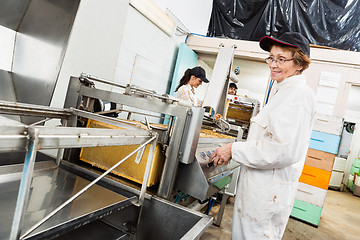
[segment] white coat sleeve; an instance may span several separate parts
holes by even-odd
[[[308,132],[310,121],[310,114],[305,111],[304,106],[279,106],[276,110],[269,112],[271,113],[260,114],[254,118],[254,122],[251,124],[257,124],[256,128],[258,130],[256,139],[249,140],[245,142],[237,142],[232,145],[232,159],[252,168],[263,169],[273,169],[286,167],[300,160],[294,156],[299,156],[299,151],[303,151],[303,142],[309,142],[305,139],[309,137]]]

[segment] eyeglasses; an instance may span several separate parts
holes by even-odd
[[[278,59],[277,59],[273,57],[269,57],[265,59],[268,64],[270,64],[274,62],[278,65],[281,65],[288,61],[292,61],[294,59],[290,59],[282,58],[282,57]]]

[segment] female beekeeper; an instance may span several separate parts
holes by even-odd
[[[297,188],[297,183],[302,171],[309,142],[314,114],[315,100],[313,91],[306,85],[306,81],[302,73],[309,65],[310,48],[308,40],[300,34],[295,32],[283,33],[278,39],[265,36],[260,41],[260,47],[264,50],[269,52],[269,56],[266,60],[269,66],[272,80],[277,82],[276,88],[277,92],[263,108],[258,115],[252,118],[250,131],[246,142],[237,142],[225,145],[217,149],[210,158],[214,160],[214,165],[226,164],[232,159],[242,164],[241,171],[234,208],[232,231],[232,240],[245,239],[249,240],[270,239],[281,239],[287,224],[288,219],[291,212]]]
[[[197,107],[201,107],[202,103],[197,97],[195,93],[195,88],[199,87],[202,83],[202,82],[207,83],[209,82],[206,76],[205,70],[202,67],[198,66],[191,69],[189,68],[186,70],[177,87],[175,91],[176,93],[177,91],[177,97],[185,100],[192,103],[193,106]]]

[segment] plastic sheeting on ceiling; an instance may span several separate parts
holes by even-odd
[[[207,35],[214,37],[225,37],[235,39],[258,41],[265,35],[270,35],[276,37],[287,31],[295,32],[299,32],[308,38],[311,44],[353,51],[360,51],[360,1],[356,0],[213,0],[213,8]]]

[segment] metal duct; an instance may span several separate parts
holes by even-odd
[[[49,106],[63,60],[72,26],[79,6],[80,0],[15,0],[5,0],[1,2],[0,17],[0,24],[6,27],[17,31],[15,40],[13,60],[11,72],[9,73],[13,88],[6,89],[13,92],[5,95],[1,94],[0,98],[3,100],[14,101],[13,97],[18,102],[45,105]],[[28,124],[34,122],[36,119],[23,117],[22,121]],[[1,82],[10,81],[1,74]]]
[[[28,6],[29,6],[30,0],[3,0],[2,2],[1,0],[0,17],[0,25],[13,30],[16,32],[20,24]]]
[[[207,91],[205,97],[203,104],[203,107],[210,107],[217,113],[224,114],[227,91],[228,79],[230,74],[230,70],[232,66],[233,59],[234,53],[234,48],[221,47],[219,50],[213,70]]]
[[[16,101],[16,98],[13,84],[10,72],[3,70],[0,69],[0,80],[1,84],[0,91],[0,98],[5,100],[12,101]],[[17,121],[20,121],[20,117],[15,115],[3,115],[9,118],[13,119]]]

